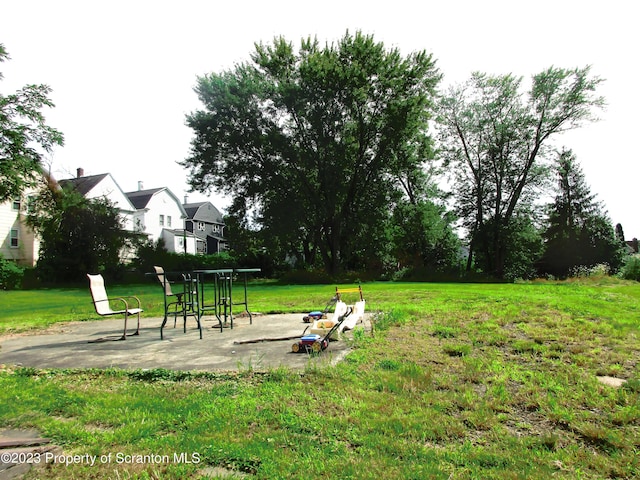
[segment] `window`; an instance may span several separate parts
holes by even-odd
[[[199,231],[205,231],[205,223],[203,222],[198,222],[198,223],[197,227]]]
[[[170,227],[172,226],[172,218],[171,216],[167,216],[167,226]]]
[[[159,224],[160,226],[164,226],[164,215],[159,215]]]
[[[18,248],[19,246],[19,233],[17,229],[11,229],[10,234],[10,247],[13,248]]]
[[[21,199],[19,196],[14,198],[12,206],[13,210],[15,210],[20,211],[21,207]]]
[[[214,233],[220,233],[221,231],[221,226],[216,224],[214,225],[213,225],[212,229]]]
[[[34,207],[36,199],[35,196],[28,196],[27,199],[27,213],[31,213],[29,214],[35,213]]]

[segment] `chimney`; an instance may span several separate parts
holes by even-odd
[[[142,191],[143,189],[143,183],[142,181],[138,181],[138,191]]]
[[[188,197],[185,193],[184,198],[184,204],[186,205],[188,202]]]
[[[84,175],[84,169],[80,167],[78,168],[77,169],[77,178],[83,177]]]

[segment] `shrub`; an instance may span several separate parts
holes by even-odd
[[[330,284],[335,283],[333,278],[323,271],[313,270],[315,271],[301,270],[295,270],[283,274],[279,279],[279,283],[284,285],[291,284],[301,285],[324,284]]]
[[[628,257],[620,271],[620,276],[624,279],[631,280],[640,281],[640,255],[636,254]]]
[[[24,269],[16,264],[14,261],[7,260],[0,256],[0,288],[10,290],[20,288],[24,274]]]
[[[605,277],[609,275],[611,271],[611,269],[609,265],[605,263],[601,263],[593,266],[586,266],[582,265],[571,268],[570,276],[574,278]]]
[[[153,272],[153,266],[158,265],[162,266],[166,272],[189,271],[200,269],[238,268],[235,258],[226,252],[204,255],[185,254],[165,251],[163,242],[158,242],[156,245],[150,244],[145,245],[139,248],[136,262],[139,272],[144,273]]]

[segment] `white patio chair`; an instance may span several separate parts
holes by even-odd
[[[143,312],[139,298],[135,296],[116,297],[109,299],[104,284],[104,278],[99,274],[93,275],[87,274],[89,281],[91,294],[96,313],[101,316],[105,316],[124,315],[124,330],[122,336],[114,338],[112,337],[105,337],[91,342],[110,340],[125,340],[127,336],[139,335],[140,321],[140,313]],[[137,315],[137,327],[135,333],[127,334],[127,324],[129,315]],[[137,306],[129,306],[130,300],[134,300]],[[120,309],[111,309],[117,304]]]

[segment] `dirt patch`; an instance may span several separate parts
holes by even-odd
[[[605,385],[617,388],[621,387],[626,381],[626,380],[614,377],[606,376],[597,376],[598,381]]]

